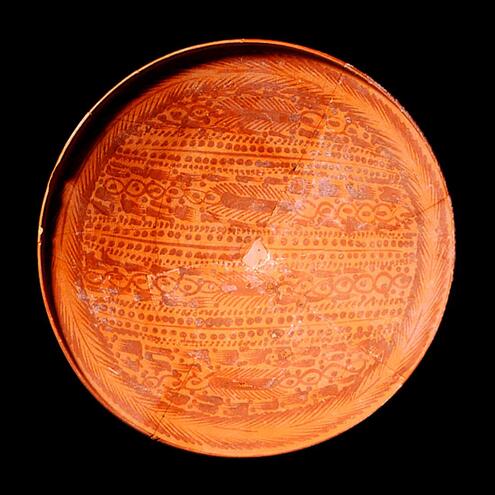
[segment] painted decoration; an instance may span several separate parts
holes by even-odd
[[[192,47],[159,59],[130,76],[104,97],[79,125],[59,159],[44,202],[39,239],[40,274],[46,305],[56,336],[75,372],[99,401],[121,419],[155,439],[191,451],[224,456],[264,456],[303,448],[333,437],[369,416],[398,390],[422,358],[440,323],[450,287],[454,260],[454,224],[449,196],[436,158],[412,119],[384,89],[348,64],[309,49],[278,42],[237,40]]]

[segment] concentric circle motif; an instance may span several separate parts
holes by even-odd
[[[198,46],[159,59],[130,76],[104,97],[84,119],[63,151],[49,185],[42,214],[39,242],[40,274],[46,305],[55,333],[71,365],[91,392],[118,417],[155,439],[192,451],[225,456],[262,456],[299,449],[328,439],[362,421],[394,394],[417,365],[437,330],[447,300],[454,262],[453,219],[449,197],[438,165],[424,137],[404,110],[381,87],[349,65],[313,50],[277,42],[237,40]]]

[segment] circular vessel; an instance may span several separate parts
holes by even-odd
[[[232,40],[196,46],[165,56],[136,71],[105,95],[82,120],[63,150],[51,178],[42,209],[38,244],[39,270],[45,303],[56,337],[72,367],[91,393],[119,418],[153,438],[190,451],[227,456],[271,455],[303,448],[333,437],[369,416],[397,391],[420,361],[437,330],[448,296],[454,264],[454,224],[448,191],[432,151],[411,118],[384,89],[351,66],[323,53],[286,43],[257,40]]]

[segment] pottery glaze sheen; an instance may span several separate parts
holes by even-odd
[[[38,247],[40,277],[46,308],[58,341],[75,372],[94,396],[119,418],[153,438],[190,451],[223,456],[266,456],[300,449],[331,438],[369,416],[398,390],[420,361],[438,328],[448,296],[454,264],[454,226],[450,200],[437,160],[411,118],[384,89],[353,67],[318,51],[285,43],[259,40],[233,40],[192,47],[158,59],[129,76],[106,95],[83,119],[66,145],[52,174],[42,209]]]

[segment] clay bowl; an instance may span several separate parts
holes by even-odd
[[[280,42],[235,40],[192,47],[158,59],[129,76],[102,98],[80,123],[63,150],[52,175],[44,201],[39,234],[39,269],[46,307],[57,339],[72,367],[91,393],[116,416],[153,438],[190,451],[223,456],[263,456],[299,449],[331,438],[369,416],[398,390],[420,361],[439,326],[451,283],[454,258],[453,216],[447,189],[432,151],[411,118],[385,90],[350,65],[313,50]]]

